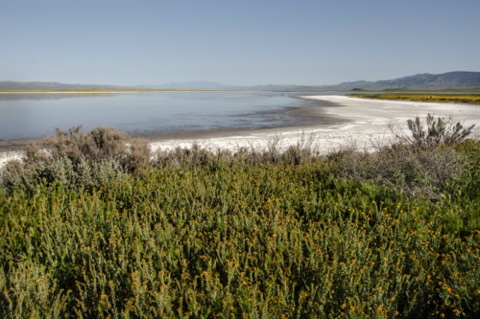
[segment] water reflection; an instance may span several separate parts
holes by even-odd
[[[56,127],[64,130],[81,123],[86,130],[98,126],[110,126],[129,133],[139,134],[186,132],[203,132],[211,130],[232,129],[252,129],[306,125],[326,124],[339,120],[334,117],[325,115],[322,111],[322,102],[296,98],[302,93],[250,92],[165,92],[161,93],[124,93],[102,94],[0,94],[0,139],[6,140],[44,137],[52,134]]]

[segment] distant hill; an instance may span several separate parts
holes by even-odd
[[[240,87],[236,87],[239,89],[252,90],[277,91],[325,91],[329,89],[329,88],[324,86],[308,85],[299,85],[279,84],[271,84],[267,85],[247,86]]]
[[[174,82],[157,86],[152,86],[152,88],[157,89],[182,89],[209,90],[224,89],[231,88],[231,86],[229,86],[222,84],[213,82],[205,81],[191,81],[189,82]]]
[[[346,90],[358,89],[379,90],[396,88],[417,89],[440,89],[475,88],[480,88],[480,72],[462,72],[458,71],[439,74],[432,74],[426,73],[389,80],[384,80],[372,82],[368,81],[345,82],[332,86],[328,86],[331,88]]]

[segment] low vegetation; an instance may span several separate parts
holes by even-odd
[[[480,104],[480,95],[478,94],[467,95],[461,94],[413,94],[404,93],[400,94],[355,94],[354,97],[373,99],[396,100],[416,101],[423,102],[438,102],[461,103],[467,103]]]
[[[304,138],[286,151],[280,151],[273,140],[265,150],[248,149],[208,151],[194,144],[191,148],[151,154],[144,141],[130,141],[123,133],[100,127],[84,134],[78,127],[66,132],[59,131],[41,146],[26,148],[24,162],[11,162],[2,173],[0,200],[0,318],[379,318],[479,318],[480,311],[480,141],[471,138],[474,127],[438,130],[445,119],[428,119],[424,125],[418,118],[411,127],[417,138],[398,140],[394,145],[378,147],[377,153],[365,153],[349,149],[323,156],[316,153],[312,139]],[[442,137],[427,143],[433,124]]]

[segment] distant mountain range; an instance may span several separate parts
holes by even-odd
[[[368,81],[345,82],[330,87],[338,89],[350,90],[355,89],[375,90],[392,89],[447,89],[470,88],[480,88],[480,72],[462,72],[459,71],[440,74],[429,74],[427,73],[404,77],[391,80],[384,80],[372,82]]]
[[[374,90],[397,89],[432,89],[430,90],[469,88],[480,88],[480,72],[464,72],[458,71],[439,74],[432,74],[424,73],[390,80],[370,81],[361,81],[345,82],[334,85],[313,86],[299,85],[270,85],[248,86],[232,86],[211,82],[202,81],[192,82],[180,82],[161,85],[154,85],[146,87],[121,86],[89,84],[69,84],[54,82],[22,82],[0,81],[0,90],[67,90],[110,89],[187,89],[210,90],[223,90],[234,89],[284,91],[286,90],[299,91],[332,90]]]
[[[335,85],[313,86],[283,85],[276,85],[256,86],[257,89],[274,90],[375,90],[398,89],[420,89],[439,90],[443,89],[480,88],[480,72],[464,72],[459,71],[455,72],[450,72],[442,74],[430,74],[426,73],[389,80],[371,81],[361,81],[345,82]]]

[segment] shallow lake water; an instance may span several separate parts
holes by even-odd
[[[56,127],[63,130],[81,124],[86,130],[99,126],[113,127],[133,135],[150,134],[174,134],[178,132],[204,132],[229,129],[248,130],[267,128],[326,124],[335,121],[333,117],[322,114],[322,102],[308,101],[297,96],[318,95],[320,93],[240,92],[151,92],[147,93],[83,94],[0,94],[0,140],[39,138],[53,134]]]

